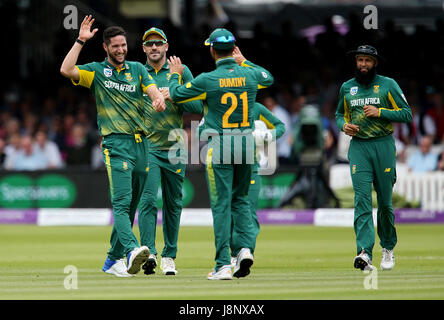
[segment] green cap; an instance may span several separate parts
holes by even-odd
[[[167,41],[167,38],[165,34],[161,29],[154,27],[153,27],[145,31],[145,32],[143,36],[142,41],[145,41],[148,36],[152,34],[156,34],[160,36],[166,41]]]
[[[205,41],[205,45],[213,47],[214,49],[218,49],[225,50],[234,48],[235,42],[235,38],[231,32],[223,28],[216,28],[211,34],[209,38]]]

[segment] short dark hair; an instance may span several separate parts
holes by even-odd
[[[213,49],[215,52],[219,57],[223,57],[231,55],[233,52],[234,48],[226,49],[215,49],[213,46]]]
[[[114,37],[119,35],[123,35],[126,39],[126,33],[124,29],[122,27],[118,26],[112,26],[107,28],[106,28],[103,33],[103,43],[104,41],[106,45],[109,45],[110,43],[110,39]]]

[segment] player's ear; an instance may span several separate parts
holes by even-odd
[[[167,42],[165,45],[165,51],[168,51],[169,45]]]
[[[105,42],[103,42],[103,46],[104,50],[108,53],[108,48]]]

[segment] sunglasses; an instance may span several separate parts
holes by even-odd
[[[162,46],[163,45],[167,43],[166,41],[162,40],[148,40],[144,42],[143,41],[143,45],[150,47],[153,47],[151,46],[156,45],[156,47]]]
[[[235,40],[234,36],[219,36],[221,37],[217,37],[213,42],[214,44],[214,42],[221,43],[225,43],[234,42]]]

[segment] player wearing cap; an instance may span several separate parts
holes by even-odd
[[[382,249],[381,269],[391,270],[395,264],[393,250],[397,242],[392,203],[392,191],[396,178],[396,150],[393,136],[393,122],[411,122],[412,114],[404,95],[395,80],[376,74],[376,68],[381,58],[374,47],[367,45],[362,45],[357,50],[347,53],[354,57],[356,65],[355,77],[342,84],[339,94],[339,98],[336,114],[336,122],[339,128],[346,134],[353,137],[350,143],[348,154],[352,181],[355,194],[354,203],[354,230],[356,235],[357,255],[354,260],[354,267],[363,270],[372,270],[372,254],[375,238],[375,234],[372,213],[372,184],[377,194],[377,229]]]
[[[147,137],[149,144],[149,169],[145,192],[139,208],[139,225],[144,225],[143,229],[148,231],[141,234],[141,244],[147,246],[151,252],[148,260],[142,267],[147,275],[155,273],[154,269],[157,265],[157,251],[155,245],[157,218],[157,195],[160,182],[162,189],[162,212],[163,234],[165,244],[161,254],[161,268],[163,273],[167,275],[175,275],[177,272],[174,260],[176,257],[179,226],[182,208],[182,189],[186,167],[187,155],[182,153],[185,148],[184,139],[180,133],[174,129],[183,129],[183,112],[203,113],[202,101],[194,101],[181,104],[173,103],[169,95],[168,80],[171,74],[165,57],[169,47],[166,35],[161,29],[153,27],[147,30],[142,37],[143,44],[142,48],[146,55],[147,59],[145,67],[163,94],[166,102],[166,108],[164,112],[155,112],[150,106],[152,102],[149,96],[145,96],[145,125],[151,129]],[[194,77],[188,67],[184,66],[183,81],[188,83]]]
[[[74,84],[90,88],[96,100],[98,129],[103,137],[102,146],[104,160],[108,173],[113,211],[114,223],[110,241],[111,247],[102,270],[120,277],[126,277],[138,272],[149,256],[149,249],[144,246],[139,246],[139,242],[132,230],[135,212],[146,181],[148,164],[148,144],[145,136],[149,133],[148,129],[145,125],[143,112],[144,106],[143,93],[149,94],[153,102],[151,107],[161,112],[165,107],[164,98],[142,64],[125,60],[127,52],[126,32],[120,27],[109,27],[103,31],[103,47],[107,54],[106,59],[102,62],[94,62],[83,65],[76,65],[77,60],[84,43],[93,37],[98,29],[91,30],[94,19],[90,16],[86,16],[82,22],[77,40],[65,58],[60,69],[62,75],[71,79]],[[126,267],[123,257],[128,258]]]
[[[256,98],[258,88],[270,86],[273,82],[273,77],[268,71],[246,60],[239,66],[233,57],[233,51],[235,47],[235,39],[232,33],[225,29],[219,28],[212,32],[209,38],[205,41],[205,45],[210,46],[210,53],[216,64],[216,69],[211,72],[201,74],[190,82],[180,85],[183,72],[183,67],[180,59],[174,56],[168,59],[171,75],[169,83],[170,95],[173,100],[183,103],[195,100],[204,100],[204,122],[203,133],[207,133],[208,141],[208,150],[206,160],[206,175],[210,197],[213,218],[216,252],[215,258],[216,264],[214,271],[206,277],[210,280],[232,279],[232,275],[236,277],[246,277],[250,272],[250,268],[253,263],[252,246],[252,236],[250,231],[252,224],[249,206],[248,195],[254,158],[254,144],[251,132],[254,127],[254,121],[252,111]],[[232,274],[230,257],[231,219],[233,219],[234,236],[232,240],[234,252],[237,256],[237,263]]]

